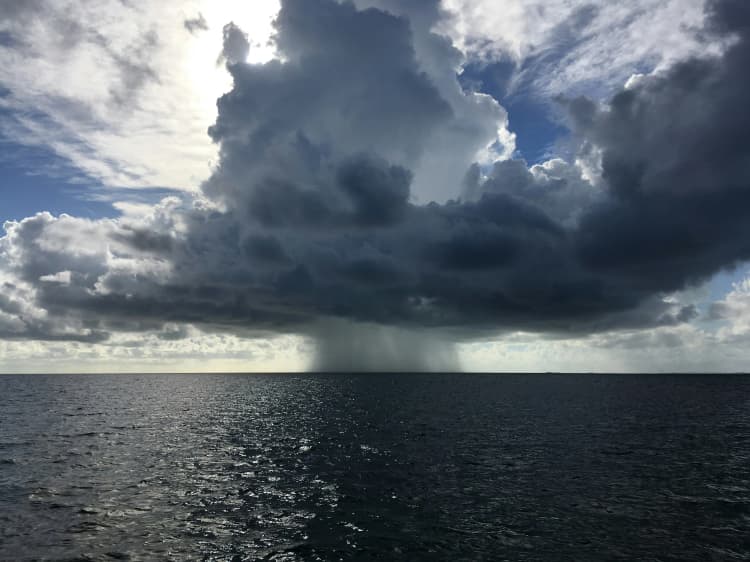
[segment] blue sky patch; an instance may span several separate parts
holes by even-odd
[[[505,60],[488,64],[468,64],[458,78],[464,87],[490,95],[505,107],[509,116],[509,129],[517,135],[516,144],[519,155],[532,165],[547,160],[552,156],[551,151],[557,141],[566,135],[568,131],[554,114],[554,101],[539,99],[523,91],[513,92],[512,83],[518,66],[512,61]]]

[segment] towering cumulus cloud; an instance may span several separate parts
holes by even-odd
[[[249,45],[238,27],[226,26],[224,59],[235,86],[218,101],[218,119],[208,132],[219,148],[220,159],[198,198],[167,199],[146,213],[125,213],[121,218],[94,221],[44,214],[8,224],[0,245],[0,335],[7,338],[102,340],[115,331],[150,331],[181,323],[251,336],[281,331],[318,337],[320,368],[456,368],[451,342],[508,329],[567,334],[679,324],[693,319],[696,311],[664,297],[750,257],[750,119],[745,107],[750,95],[750,12],[744,0],[712,1],[709,33],[733,38],[723,57],[687,60],[637,82],[602,105],[585,98],[565,101],[580,157],[602,173],[593,180],[576,165],[557,158],[529,169],[524,161],[507,159],[506,113],[491,97],[461,90],[455,75],[461,57],[447,39],[429,31],[441,13],[434,2],[285,0],[276,22],[278,59],[258,65],[244,63]]]

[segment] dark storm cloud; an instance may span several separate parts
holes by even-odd
[[[218,170],[205,186],[208,194],[226,201],[234,208],[241,207],[260,182],[276,182],[301,197],[311,190],[317,193],[310,198],[333,199],[337,190],[329,185],[335,183],[340,159],[357,154],[372,154],[396,164],[412,164],[432,131],[450,117],[451,109],[418,65],[414,54],[408,21],[376,10],[358,12],[353,5],[317,0],[306,2],[291,0],[285,3],[277,21],[277,45],[287,60],[283,63],[273,61],[265,65],[229,64],[235,88],[218,101],[219,115],[209,134],[221,147],[221,159]],[[225,55],[230,61],[237,58],[228,48],[233,49],[235,30],[228,36],[225,29]]]
[[[252,218],[266,227],[321,228],[333,228],[345,226],[360,227],[386,225],[396,222],[405,214],[409,192],[410,174],[404,168],[363,156],[357,156],[342,162],[335,168],[329,191],[307,188],[294,183],[271,179],[261,182],[249,197],[247,208]]]
[[[112,234],[112,238],[122,242],[137,250],[146,252],[167,253],[172,249],[174,243],[173,239],[169,234],[154,232],[147,229],[128,226],[123,226],[121,231]]]
[[[197,33],[201,31],[205,31],[209,29],[207,22],[204,17],[200,12],[196,17],[192,18],[185,19],[183,22],[184,28],[192,34]]]
[[[219,162],[203,189],[207,200],[164,202],[146,218],[91,222],[42,215],[11,225],[0,247],[3,267],[31,287],[25,301],[61,318],[78,317],[80,334],[117,330],[162,329],[162,324],[191,322],[218,329],[343,333],[327,324],[330,318],[408,328],[436,327],[462,338],[488,330],[521,329],[568,335],[627,328],[677,325],[695,318],[695,308],[666,302],[663,296],[750,256],[750,178],[748,42],[743,4],[729,1],[713,4],[713,32],[741,34],[723,58],[688,60],[615,96],[606,107],[582,98],[568,103],[574,130],[585,151],[602,153],[603,187],[597,189],[582,178],[579,169],[558,159],[530,169],[523,161],[498,162],[485,178],[477,166],[467,171],[463,200],[416,206],[409,198],[416,162],[437,133],[455,123],[456,108],[435,76],[424,71],[432,48],[447,46],[421,37],[423,51],[414,50],[416,28],[396,8],[358,10],[353,4],[319,0],[284,0],[277,22],[277,46],[284,59],[257,66],[245,64],[247,42],[238,27],[226,26],[224,55],[235,86],[218,101],[218,119],[209,132],[221,151]],[[320,364],[334,365],[341,349],[331,343]],[[95,234],[106,242],[77,246],[70,233],[82,240]],[[67,282],[39,281],[65,271],[71,272]]]
[[[750,116],[743,108],[750,96],[750,35],[747,30],[750,16],[746,3],[732,0],[712,3],[714,29],[740,34],[736,42],[721,59],[694,59],[679,63],[663,75],[647,79],[635,88],[618,93],[605,110],[584,99],[573,101],[570,106],[576,130],[590,143],[601,149],[603,174],[612,196],[584,217],[577,235],[579,256],[586,267],[625,286],[647,291],[672,291],[750,256]]]
[[[223,48],[220,60],[226,61],[229,65],[233,65],[244,62],[248,56],[250,47],[247,35],[237,26],[232,21],[224,26],[222,31],[223,37]]]

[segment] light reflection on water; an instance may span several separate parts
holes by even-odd
[[[750,379],[740,377],[600,376],[288,376],[179,375],[0,377],[0,559],[256,560],[431,559],[594,560],[648,558],[667,560],[748,559],[750,551],[745,535],[750,519]]]

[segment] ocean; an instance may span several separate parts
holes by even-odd
[[[0,376],[0,560],[452,560],[514,560],[565,561],[606,560],[697,561],[750,559],[750,377],[711,375],[210,375],[60,375]]]

